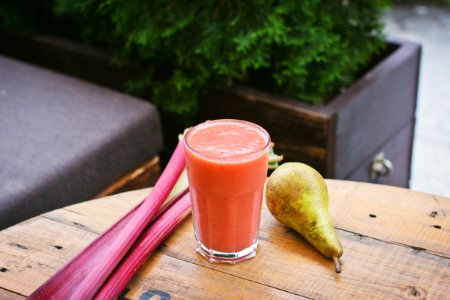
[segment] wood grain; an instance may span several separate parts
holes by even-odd
[[[244,119],[258,124],[266,129],[275,143],[277,152],[283,154],[286,160],[296,160],[300,158],[321,172],[325,172],[326,149],[329,132],[328,123],[329,115],[322,113],[318,107],[304,104],[294,100],[276,96],[243,86],[236,86],[227,90],[207,95],[202,101],[200,107],[199,122],[209,119],[225,118]]]
[[[397,187],[347,181],[326,180],[330,196],[329,209],[337,228],[356,233],[376,239],[424,250],[431,253],[450,258],[450,199]]]
[[[418,68],[420,60],[420,47],[412,43],[405,43],[390,55],[383,64],[379,64],[376,68],[368,73],[350,88],[353,95],[344,101],[338,101],[330,105],[330,109],[334,108],[337,116],[335,139],[335,151],[336,155],[334,169],[331,175],[337,178],[346,178],[365,158],[379,147],[387,143],[391,137],[404,128],[414,127],[417,88]],[[408,134],[408,141],[398,148],[408,159],[411,151],[409,142],[413,137],[410,130]],[[409,169],[400,171],[407,171],[405,175],[409,178]]]
[[[296,233],[277,222],[264,206],[260,234],[260,244],[256,258],[234,266],[209,263],[196,253],[191,219],[186,220],[163,244],[158,250],[137,273],[123,294],[126,299],[138,299],[146,293],[166,293],[173,299],[213,299],[222,298],[243,299],[444,299],[450,295],[450,199],[394,187],[362,183],[327,180],[330,196],[329,208],[344,249],[342,274],[335,274],[332,263],[309,245]],[[20,295],[28,295],[101,232],[145,197],[150,189],[144,189],[87,202],[48,213],[0,232],[0,268],[5,269],[0,275],[0,295],[13,292]]]
[[[284,292],[276,287],[270,287],[251,280],[247,280],[225,273],[217,271],[207,267],[202,267],[197,264],[189,262],[159,253],[152,256],[138,273],[130,284],[130,291],[126,296],[130,298],[137,298],[146,291],[151,290],[162,290],[176,299],[182,298],[189,299],[299,299],[307,299],[291,293]]]
[[[5,300],[20,300],[25,299],[25,296],[16,294],[9,291],[5,290],[1,288],[0,289],[0,299]]]
[[[155,156],[136,169],[130,172],[119,179],[107,187],[97,195],[96,194],[95,198],[101,198],[110,195],[114,194],[143,188],[153,186],[158,178],[160,174],[160,170],[159,157]]]

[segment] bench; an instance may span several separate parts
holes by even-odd
[[[161,124],[157,110],[149,103],[136,98],[45,69],[28,64],[0,55],[0,230],[39,214],[99,196],[103,196],[131,188],[138,188],[152,185],[159,174],[159,162],[158,155],[163,145]]]

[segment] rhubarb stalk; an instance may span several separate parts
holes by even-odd
[[[138,269],[146,260],[150,255],[162,242],[191,212],[191,204],[188,192],[181,199],[177,201],[160,216],[138,240],[133,246],[131,250],[121,262],[101,288],[94,299],[113,299],[118,297],[129,281]]]
[[[102,285],[150,221],[156,214],[167,198],[185,166],[183,144],[180,140],[169,162],[154,187],[144,201],[102,234],[28,297],[28,299],[92,299]]]

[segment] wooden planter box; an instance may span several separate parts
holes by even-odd
[[[285,156],[285,161],[297,161],[306,163],[317,169],[324,177],[331,178],[364,181],[370,181],[369,177],[372,161],[377,154],[383,152],[392,163],[394,168],[390,175],[377,181],[387,184],[408,187],[410,178],[412,145],[413,141],[421,48],[419,44],[403,41],[389,41],[397,48],[365,74],[344,92],[324,106],[317,106],[301,103],[295,100],[272,95],[246,86],[235,86],[225,91],[209,94],[201,103],[200,121],[221,118],[234,118],[252,121],[266,128],[275,144],[276,152]]]

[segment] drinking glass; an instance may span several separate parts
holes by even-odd
[[[193,215],[194,229],[198,252],[211,262],[236,263],[254,257],[257,249],[262,200],[267,172],[268,156],[270,140],[269,134],[261,127],[250,122],[239,120],[224,119],[208,121],[191,128],[186,134],[184,139],[186,164]]]

